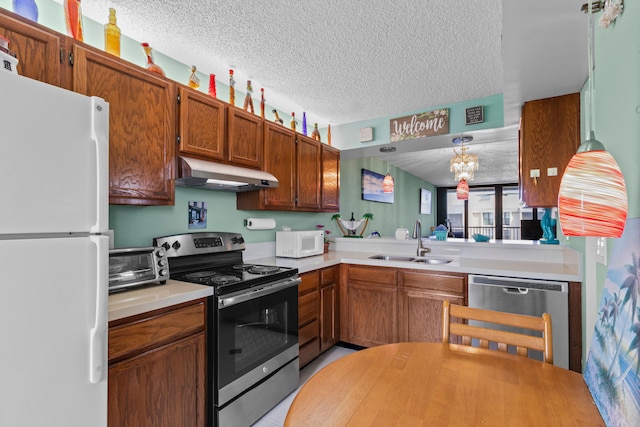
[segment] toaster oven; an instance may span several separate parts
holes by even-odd
[[[143,248],[136,248],[114,249],[109,251],[109,293],[120,291],[144,285],[153,284],[164,284],[169,277],[169,270],[166,252],[163,248],[155,247],[147,247]]]

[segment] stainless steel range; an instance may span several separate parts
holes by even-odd
[[[299,368],[298,355],[298,285],[300,281],[297,269],[244,263],[242,257],[245,244],[241,234],[220,232],[199,232],[154,238],[154,246],[165,248],[169,261],[170,279],[214,286],[214,295],[209,302],[208,342],[208,425],[224,427],[249,426],[257,420],[290,393],[297,388]]]

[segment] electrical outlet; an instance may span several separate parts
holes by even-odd
[[[602,264],[607,265],[607,255],[606,238],[604,237],[598,237],[596,240],[596,262],[598,262]]]

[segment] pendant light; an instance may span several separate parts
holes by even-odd
[[[582,143],[566,167],[560,184],[558,200],[558,213],[563,235],[571,236],[620,237],[623,232],[627,214],[627,194],[623,175],[617,163],[611,154],[606,151],[603,144],[595,138],[593,127],[594,96],[593,51],[592,5],[588,2],[588,49],[589,83],[589,128],[588,139]]]
[[[469,186],[466,180],[465,179],[461,179],[458,184],[456,190],[457,199],[460,200],[468,200],[469,196]]]
[[[394,178],[390,175],[389,170],[388,161],[387,163],[387,173],[384,178],[382,184],[383,189],[383,193],[394,193]],[[379,149],[380,152],[387,153],[395,152],[396,148],[389,145]]]
[[[464,180],[469,181],[474,181],[474,172],[478,170],[479,166],[478,159],[478,155],[474,154],[467,154],[468,147],[463,146],[465,142],[469,142],[473,140],[473,136],[461,136],[452,140],[454,144],[461,143],[460,153],[453,149],[455,156],[450,159],[450,171],[454,172],[456,181]]]

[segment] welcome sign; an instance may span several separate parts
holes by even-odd
[[[390,138],[391,142],[401,141],[445,134],[449,133],[449,109],[440,109],[398,118],[390,119]]]

